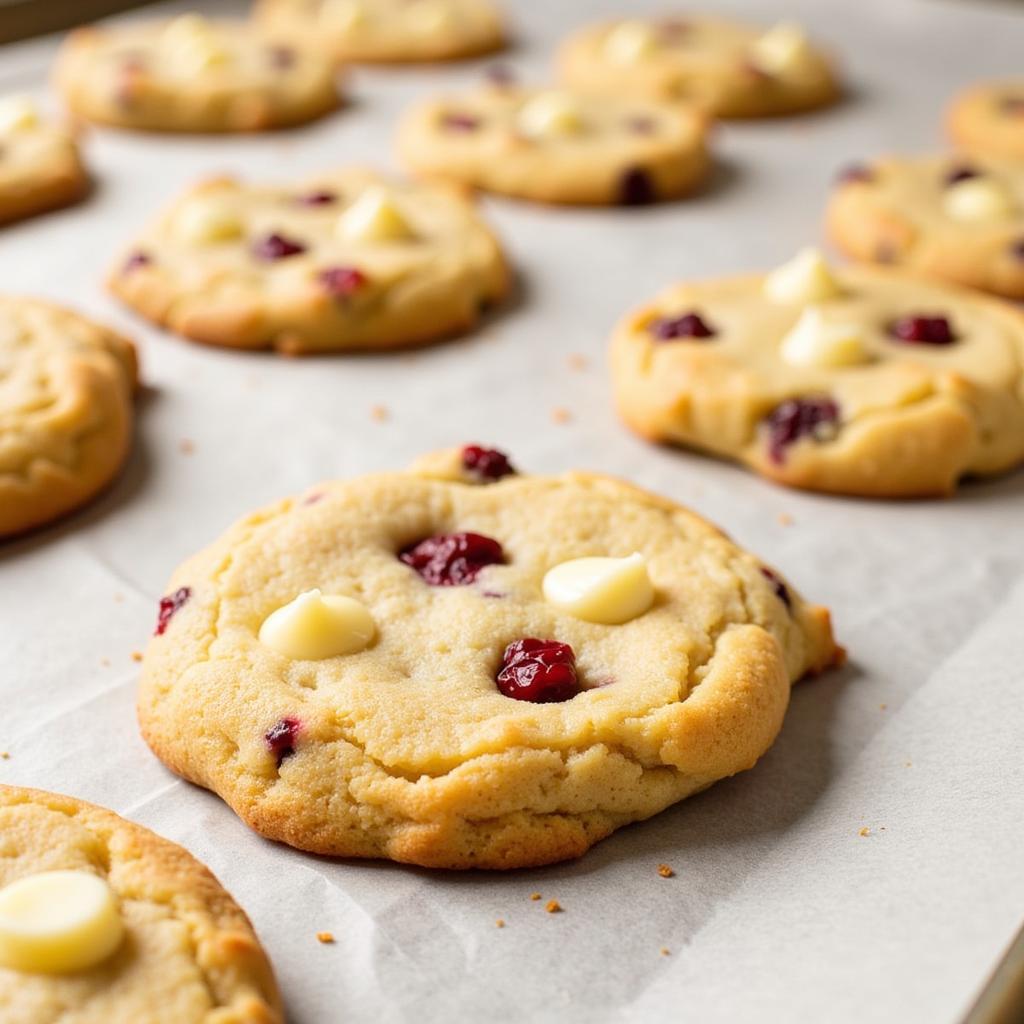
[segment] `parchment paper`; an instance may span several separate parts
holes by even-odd
[[[475,83],[486,61],[444,68],[353,72],[351,109],[306,130],[237,140],[145,137],[95,130],[86,145],[99,187],[89,204],[0,232],[0,288],[62,300],[130,332],[140,343],[145,377],[135,454],[118,486],[80,516],[0,549],[0,747],[0,781],[64,791],[110,807],[183,845],[211,867],[250,914],[275,963],[293,1022],[414,1022],[952,1022],[959,1017],[1024,914],[1021,655],[1024,612],[1024,473],[966,487],[948,502],[882,503],[793,494],[711,459],[645,446],[615,422],[604,365],[605,338],[617,317],[675,279],[771,267],[818,234],[820,209],[835,169],[883,150],[940,147],[942,104],[955,89],[979,77],[1022,71],[1024,12],[1003,6],[898,0],[734,2],[704,5],[764,20],[796,16],[843,56],[854,96],[832,112],[774,123],[722,126],[716,137],[723,170],[704,199],[639,211],[558,211],[493,199],[485,202],[522,274],[522,298],[473,338],[409,355],[292,360],[203,349],[160,333],[120,309],[99,287],[101,271],[139,224],[195,177],[223,171],[280,180],[346,161],[391,162],[391,129],[405,104],[426,91]],[[173,778],[139,740],[132,711],[138,664],[169,571],[243,513],[322,478],[402,466],[423,450],[475,440],[499,444],[531,472],[587,468],[620,474],[697,508],[831,609],[850,666],[797,687],[782,736],[757,768],[607,840],[577,863],[508,874],[443,874],[383,863],[332,863],[271,844],[251,834],[217,798]],[[562,33],[592,17],[661,5],[609,0],[507,0],[521,37],[511,64],[540,77]],[[42,91],[55,40],[0,48],[0,88]],[[548,916],[531,892],[559,900],[565,913]],[[319,930],[333,931],[337,944],[319,945]],[[660,861],[676,869],[675,879],[658,877]]]

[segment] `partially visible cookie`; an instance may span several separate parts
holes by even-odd
[[[682,197],[697,189],[709,172],[705,119],[691,109],[650,99],[622,99],[558,89],[530,89],[495,83],[465,94],[423,102],[407,114],[399,128],[398,145],[404,164],[419,175],[450,179],[493,192],[537,201],[567,204],[639,204]]]
[[[86,503],[114,478],[130,450],[133,424],[133,397],[137,375],[134,345],[112,331],[71,312],[38,300],[0,296],[0,538],[47,523]]]
[[[288,354],[397,347],[427,343],[467,331],[509,290],[510,277],[499,243],[458,189],[393,181],[369,170],[352,169],[323,175],[290,187],[247,185],[231,179],[214,179],[191,189],[156,220],[121,259],[108,278],[111,291],[150,320],[198,342],[237,348],[273,348]]]
[[[443,61],[477,56],[500,49],[505,44],[505,33],[500,14],[491,0],[260,0],[255,10],[258,21],[283,35],[321,46],[340,62],[410,62]]]
[[[0,1014],[5,1024],[139,1024],[283,1024],[283,1009],[269,962],[247,918],[211,873],[180,847],[106,810],[73,798],[29,789],[0,786]]]
[[[696,105],[716,118],[748,118],[792,114],[830,105],[840,96],[840,86],[830,60],[809,41],[801,26],[785,22],[766,30],[718,17],[683,15],[619,20],[588,26],[569,37],[560,50],[559,63],[564,79],[574,87],[615,96],[640,96]]]
[[[15,96],[0,97],[0,224],[71,204],[84,196],[89,188],[89,179],[81,160],[77,143],[71,133],[60,126],[43,121],[35,104],[29,97]]]
[[[964,91],[954,98],[947,111],[948,130],[955,145],[964,151],[982,157],[1024,161],[1024,78],[979,84]]]
[[[860,261],[896,265],[914,272],[1014,298],[1024,298],[1024,163],[948,156],[912,158],[892,157],[849,168],[840,175],[827,210],[827,228],[832,239],[848,255]]]
[[[332,62],[317,48],[298,44],[244,23],[210,21],[195,13],[170,20],[78,29],[69,36],[57,58],[55,81],[71,111],[87,120],[129,129],[175,132],[231,133],[257,131],[305,123],[338,107],[339,99]]]
[[[689,446],[742,462],[772,480],[810,490],[884,497],[926,496],[950,493],[963,476],[1000,473],[1024,461],[1024,315],[1009,304],[974,292],[891,271],[854,267],[832,270],[810,249],[769,275],[679,285],[627,318],[617,328],[611,346],[611,374],[618,408],[627,425],[646,438]]]

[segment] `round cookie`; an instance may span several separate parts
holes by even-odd
[[[564,80],[574,87],[617,96],[633,95],[694,104],[716,118],[750,118],[794,114],[835,103],[841,91],[831,62],[811,44],[798,24],[782,23],[766,30],[718,17],[686,16],[622,19],[589,26],[571,35],[560,50],[559,65]]]
[[[390,63],[444,61],[483,55],[502,48],[505,43],[505,32],[499,12],[491,0],[259,0],[255,13],[258,21],[285,36],[316,44],[324,48],[339,62],[379,62]]]
[[[461,192],[450,187],[392,182],[369,170],[353,169],[323,175],[295,187],[249,186],[230,179],[211,180],[190,190],[153,224],[116,266],[109,279],[110,290],[149,319],[191,339],[210,344],[249,349],[272,348],[288,354],[408,346],[437,340],[469,330],[509,290],[510,276],[498,243]]]
[[[134,416],[132,402],[137,373],[134,345],[113,332],[64,309],[26,298],[0,296],[0,537],[16,534],[53,520],[87,502],[110,482],[122,465],[130,449]]]
[[[272,969],[246,916],[208,870],[182,848],[102,808],[66,796],[0,785],[0,1015],[6,1024],[49,1024],[72,1019],[78,1024],[117,1024],[140,1021],[158,1024],[283,1024],[283,1012]],[[8,918],[8,887],[23,886],[31,879],[50,887],[33,894],[38,912],[47,912],[41,929],[38,917],[28,919],[37,936],[19,936],[17,924],[27,913],[23,896],[15,919]],[[109,935],[108,952],[91,950],[95,962],[74,971],[57,963],[72,953],[88,957],[91,947]],[[94,900],[67,902],[68,893],[90,896],[89,884],[110,900],[106,921],[97,914]],[[15,953],[29,959],[12,967]],[[62,878],[42,880],[51,872],[62,872]]]
[[[628,426],[648,439],[685,445],[741,462],[777,482],[812,490],[880,497],[928,496],[951,492],[962,476],[1000,473],[1024,460],[1024,316],[1009,304],[979,294],[887,270],[852,267],[833,272],[810,250],[766,277],[751,276],[676,286],[618,326],[611,344],[611,371],[617,407]]]
[[[171,20],[79,29],[69,35],[58,56],[54,79],[71,111],[87,120],[128,129],[173,132],[225,133],[260,131],[308,122],[338,107],[339,99],[332,62],[320,51],[240,23],[208,20],[194,13]]]
[[[528,89],[495,83],[466,94],[424,102],[408,113],[399,128],[398,148],[405,165],[420,175],[451,179],[486,190],[535,201],[564,204],[640,204],[682,197],[696,190],[709,172],[705,119],[690,109],[649,99],[619,99],[551,89]]]
[[[947,121],[949,133],[955,145],[967,153],[998,159],[1024,161],[1024,78],[980,84],[969,88],[954,98],[947,112]]]
[[[242,519],[212,546],[185,562],[172,577],[143,666],[138,712],[143,736],[170,769],[216,792],[257,832],[308,851],[337,856],[380,857],[432,867],[518,868],[578,856],[602,837],[754,764],[780,729],[792,681],[838,660],[825,610],[807,604],[777,575],[698,517],[670,502],[611,478],[579,472],[554,478],[517,475],[500,452],[472,446],[427,457],[411,470],[324,484]]]
[[[897,265],[915,273],[1019,299],[1024,298],[1024,164],[946,156],[914,158],[893,157],[850,168],[840,176],[827,210],[827,226],[831,239],[849,256],[860,261]]]
[[[83,197],[89,190],[89,179],[81,161],[77,143],[72,135],[60,126],[43,122],[32,99],[22,96],[2,96],[0,100],[0,224],[12,222],[35,214],[69,205]]]

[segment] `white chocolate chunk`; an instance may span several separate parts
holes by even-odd
[[[23,95],[12,95],[0,98],[0,134],[37,127],[40,123],[38,108],[31,97]]]
[[[169,63],[180,75],[198,73],[228,64],[231,57],[229,50],[225,47],[214,25],[198,14],[186,14],[174,19],[163,31],[160,42]]]
[[[607,58],[614,63],[623,64],[637,63],[656,52],[658,48],[657,38],[650,25],[642,21],[631,20],[622,22],[610,31],[604,40],[603,49]]]
[[[590,557],[571,560],[557,565],[546,573],[542,586],[544,596],[550,604],[583,620],[603,624],[622,624],[645,613],[654,601],[654,589],[649,577],[645,560],[638,552],[624,558]]]
[[[330,23],[332,27],[345,31],[353,29],[365,24],[367,20],[367,13],[365,5],[359,0],[328,0],[321,10],[321,17]]]
[[[78,870],[58,870],[29,875],[0,889],[0,965],[25,972],[64,973],[84,970],[108,958],[123,941],[124,927],[116,898],[107,882],[90,872]]]
[[[337,233],[348,242],[382,242],[408,240],[416,237],[409,223],[393,201],[387,188],[380,186],[371,186],[363,191],[347,210],[340,216],[337,226]]]
[[[787,304],[811,304],[838,297],[844,293],[828,264],[819,250],[809,247],[802,250],[790,261],[768,275],[764,283],[764,290],[767,296],[777,302]]]
[[[519,111],[518,118],[519,130],[529,138],[538,138],[572,135],[580,132],[583,128],[583,122],[577,102],[570,94],[558,91],[548,91],[536,95],[526,102]]]
[[[205,244],[236,239],[242,236],[244,229],[243,220],[232,206],[215,197],[195,197],[187,202],[176,214],[174,224],[175,235],[184,241],[193,244]]]
[[[944,195],[944,207],[947,214],[953,219],[966,223],[994,223],[1008,219],[1014,216],[1017,210],[1014,200],[1008,189],[1001,183],[985,177],[967,178],[949,186]]]
[[[339,595],[322,595],[318,588],[301,594],[292,601],[272,613],[263,623],[259,632],[259,639],[262,644],[287,657],[304,660],[317,660],[355,653],[366,648],[376,635],[375,623],[366,607],[353,598]]]
[[[865,362],[868,357],[861,328],[855,324],[839,321],[829,321],[820,308],[812,307],[805,310],[794,327],[783,340],[780,350],[783,360],[794,366],[806,367],[831,368],[854,365]]]
[[[407,17],[409,27],[413,30],[423,34],[438,33],[452,26],[454,22],[453,13],[449,4],[443,0],[418,0],[409,4]]]
[[[750,58],[757,68],[769,73],[782,74],[795,69],[804,64],[811,53],[809,41],[801,26],[792,22],[781,22],[764,33],[751,45]]]

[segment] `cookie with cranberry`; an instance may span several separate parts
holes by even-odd
[[[979,84],[965,90],[953,99],[947,113],[948,130],[954,144],[963,151],[980,157],[1024,161],[1024,78]]]
[[[497,82],[465,94],[426,101],[409,112],[399,129],[399,152],[407,167],[419,175],[449,179],[485,190],[531,200],[559,204],[643,204],[682,197],[698,189],[710,170],[704,118],[690,109],[653,100],[600,97],[563,89],[529,89]]]
[[[617,407],[628,426],[650,440],[685,445],[737,461],[778,482],[810,490],[881,497],[927,496],[950,493],[963,476],[1001,473],[1024,460],[1024,316],[1007,302],[897,272],[857,266],[833,271],[814,250],[807,250],[771,274],[679,285],[622,321],[611,342],[611,371]]]
[[[499,244],[462,193],[446,186],[399,183],[367,170],[345,170],[288,187],[249,185],[230,179],[207,181],[179,198],[121,257],[109,277],[110,290],[147,318],[193,340],[228,347],[277,350],[288,354],[406,346],[429,342],[470,330],[489,307],[506,296],[510,276]]]
[[[44,121],[31,97],[16,96],[0,96],[0,225],[40,213],[69,205],[83,197],[89,189],[89,177],[83,166],[75,138],[63,126]]]
[[[489,0],[260,0],[256,8],[257,21],[283,36],[323,47],[340,63],[395,63],[445,61],[473,57],[500,49],[505,45],[505,30],[497,7]]]
[[[243,23],[210,21],[195,13],[170,20],[78,29],[69,36],[57,58],[55,81],[71,111],[87,120],[128,129],[168,132],[230,133],[259,131],[305,123],[336,109],[339,99],[333,64],[318,48],[301,45]]]
[[[134,345],[112,331],[71,312],[41,301],[0,295],[0,537],[16,534],[54,520],[88,502],[114,478],[128,455],[133,431],[133,398],[137,375]]]
[[[247,917],[209,871],[182,848],[102,808],[66,796],[0,785],[0,1000],[5,1024],[37,1024],[72,1019],[78,1024],[116,1024],[145,1021],[149,1024],[283,1024],[284,1016],[272,969]]]
[[[592,25],[573,34],[561,47],[559,63],[563,79],[574,87],[618,97],[635,96],[692,104],[717,118],[752,118],[794,114],[835,103],[841,91],[831,60],[811,42],[799,24],[784,23],[765,29],[717,17],[687,15],[624,19]]]
[[[146,742],[173,771],[218,793],[254,830],[320,855],[387,858],[436,868],[516,868],[573,858],[610,833],[754,764],[771,744],[782,723],[792,682],[838,660],[826,610],[807,604],[782,578],[690,511],[614,479],[585,472],[544,478],[520,474],[503,454],[474,445],[428,457],[411,470],[328,483],[250,515],[173,573],[143,665],[138,715]]]

